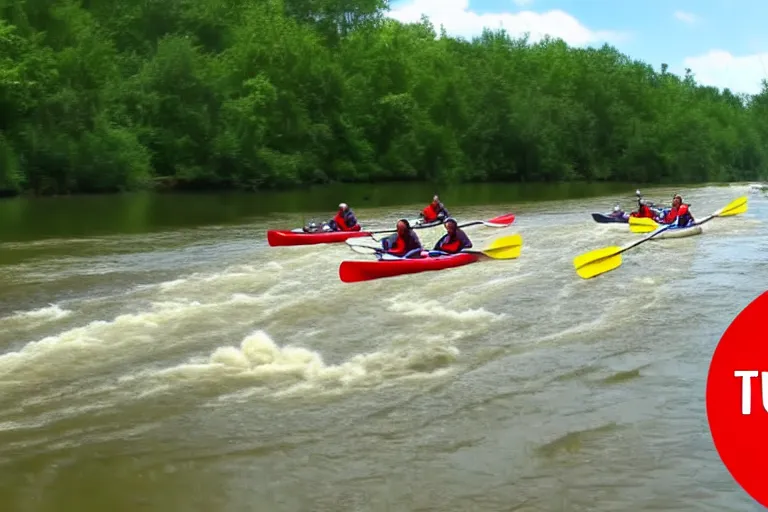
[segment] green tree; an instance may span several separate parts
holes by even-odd
[[[768,81],[760,94],[749,96],[699,85],[690,69],[681,77],[630,58],[612,47],[574,48],[552,37],[536,43],[488,29],[472,40],[450,37],[425,18],[408,25],[387,18],[386,0],[267,0],[255,3],[238,0],[105,1],[101,0],[21,0],[2,5],[0,24],[0,195],[30,192],[41,194],[130,190],[159,184],[179,188],[274,188],[335,181],[368,182],[392,180],[467,181],[585,181],[684,182],[750,180],[768,177]]]

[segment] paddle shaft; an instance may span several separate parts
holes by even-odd
[[[516,258],[517,255],[511,257],[508,253],[504,256],[495,253],[501,251],[507,253],[515,247],[521,246],[522,240],[519,235],[511,235],[497,239],[488,246],[482,249],[466,248],[458,252],[476,255],[490,257],[494,259],[509,259]],[[351,249],[360,248],[370,251],[378,255],[388,254],[384,249],[363,244],[353,244],[347,241],[347,244]],[[435,249],[431,250],[421,249],[415,249],[406,254],[404,258],[421,251],[426,251],[431,256],[435,256],[442,255],[446,256],[456,254]]]
[[[379,253],[383,254],[387,252],[379,247],[373,247],[368,245],[362,244],[348,244],[351,249],[357,247],[371,250],[375,253]],[[431,254],[436,254],[447,255],[452,254],[443,251],[437,250],[427,250]],[[482,253],[482,251],[467,249],[465,249],[460,252]],[[421,251],[427,249],[418,249]]]
[[[412,226],[412,229],[423,229],[440,226],[445,222],[441,221],[437,222],[423,224]],[[369,231],[370,235],[385,234],[390,234],[398,231],[395,229],[385,230]],[[474,221],[458,225],[459,228],[462,228],[480,224],[482,224],[486,221]]]
[[[621,248],[621,250],[615,253],[614,256],[621,254],[651,239],[665,231],[673,227],[671,224],[665,226],[662,228],[655,231],[648,236],[645,237],[628,245]]]
[[[650,234],[650,235],[622,248],[616,255],[620,254],[645,242],[655,237],[659,234],[673,227],[675,224],[668,224]],[[729,208],[726,207],[694,223],[687,227],[699,226],[710,221],[719,216]]]
[[[507,214],[488,220],[478,220],[457,224],[457,227],[461,228],[465,228],[478,225],[483,225],[487,227],[499,228],[503,228],[507,227],[513,223],[515,219],[514,214]],[[444,225],[445,221],[446,220],[442,219],[441,220],[423,224],[414,225],[411,229],[424,229]],[[390,229],[388,230],[380,230],[367,232],[372,235],[377,234],[394,233],[397,229]]]
[[[483,250],[473,249],[462,249],[459,253],[465,253],[481,255],[485,256],[486,255]],[[452,255],[457,253],[449,253],[444,251],[436,250],[428,251],[430,255],[446,255],[444,256]]]
[[[372,247],[367,245],[361,245],[355,244],[349,246],[352,248],[357,247],[371,250],[375,254],[389,254],[381,248]],[[444,251],[436,250],[428,250],[430,257],[439,256],[446,256],[453,255],[458,253],[449,253]],[[467,253],[480,255],[484,255],[483,250],[468,249],[464,249],[459,252],[462,253]],[[398,258],[406,259],[409,253],[404,256]],[[416,252],[415,248],[414,250],[410,252]],[[418,249],[421,251],[425,249]]]
[[[723,212],[724,211],[719,211],[714,214],[712,214],[698,221],[694,221],[690,226],[685,226],[687,227],[691,227],[701,225],[712,220],[713,219],[720,216]],[[662,224],[656,223],[660,227],[666,225]],[[675,224],[670,224],[667,226],[672,226]]]

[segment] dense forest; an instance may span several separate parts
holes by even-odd
[[[683,78],[625,56],[612,47],[577,49],[552,39],[534,44],[491,30],[470,41],[449,37],[427,21],[405,25],[387,18],[387,0],[11,0],[3,2],[0,23],[0,189],[6,195],[28,191],[41,194],[130,190],[147,187],[260,189],[337,181],[357,182],[427,180],[447,182],[601,180],[640,182],[694,182],[754,179],[768,175],[768,85],[753,98],[698,85],[690,71]]]

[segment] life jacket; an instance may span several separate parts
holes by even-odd
[[[431,203],[421,211],[424,217],[424,222],[432,222],[438,219],[438,215],[440,212],[440,207]]]
[[[391,247],[388,252],[394,255],[400,256],[404,255],[407,251],[407,240],[404,238],[398,235],[395,240],[394,244]]]
[[[347,226],[345,217],[342,212],[337,212],[333,219],[339,231],[348,231],[348,226]]]
[[[439,250],[449,253],[456,253],[460,251],[463,247],[463,242],[461,238],[457,234],[454,238],[454,240],[450,240],[450,235],[446,234],[443,238],[446,239],[439,244]]]
[[[663,223],[666,224],[670,224],[673,222],[675,222],[678,216],[678,208],[674,207],[672,207],[666,214],[663,219]]]
[[[337,212],[333,219],[337,226],[339,231],[358,231],[361,229],[358,223],[353,226],[351,228],[348,224],[348,217],[352,212],[348,211],[346,212]]]
[[[420,243],[414,232],[409,232],[403,237],[396,234],[394,235],[395,239],[387,251],[388,252],[393,255],[400,256],[404,256],[413,250],[422,248]]]
[[[630,215],[637,218],[653,218],[654,216],[649,206],[644,204],[639,204],[637,212],[632,212]]]
[[[678,227],[684,227],[695,220],[689,210],[689,205],[685,204],[681,204],[677,211]]]

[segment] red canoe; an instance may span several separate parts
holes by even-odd
[[[290,246],[309,245],[331,243],[340,243],[352,238],[368,237],[374,234],[389,233],[395,233],[394,229],[382,231],[364,231],[350,232],[338,231],[316,232],[308,233],[298,230],[294,231],[290,230],[267,230],[267,241],[270,246]],[[506,227],[513,223],[515,219],[515,215],[510,213],[485,221],[471,221],[458,224],[462,227],[466,227],[476,225],[485,225],[489,227],[495,227],[499,228]],[[421,229],[438,226],[440,223],[420,226],[416,225],[413,229]]]
[[[336,231],[307,233],[303,232],[296,232],[288,230],[267,230],[267,237],[269,246],[292,246],[322,244],[343,242],[351,238],[366,237],[371,236],[371,232],[359,231],[355,232],[351,231]]]
[[[479,260],[480,255],[476,253],[458,253],[458,254],[406,259],[363,261],[354,260],[341,262],[339,269],[339,274],[341,281],[347,283],[358,282],[409,274],[453,268],[473,263]]]

